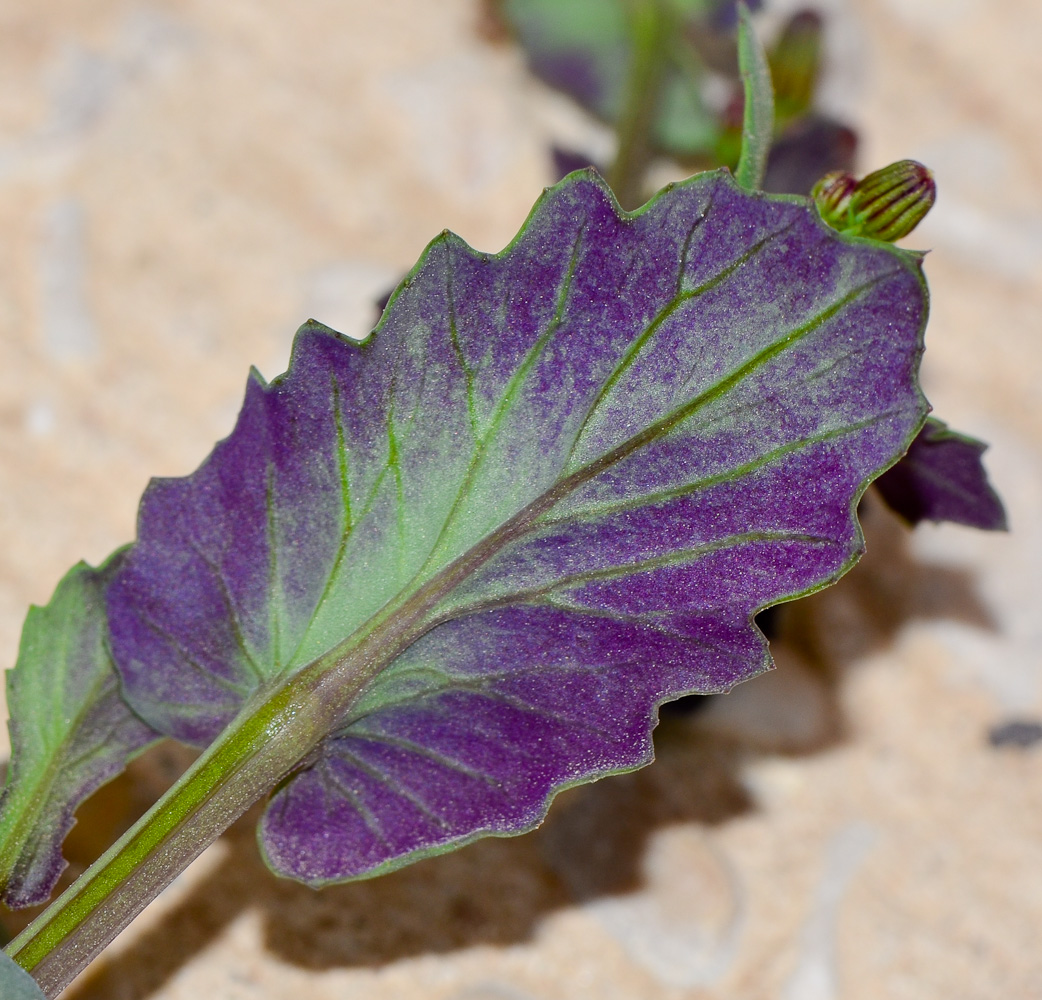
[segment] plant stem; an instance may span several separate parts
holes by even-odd
[[[56,996],[127,924],[236,819],[308,751],[307,735],[295,731],[288,708],[291,686],[284,687],[258,711],[245,711],[146,815],[7,948],[9,954],[34,976],[48,998]]]
[[[774,96],[769,66],[765,52],[755,32],[748,9],[744,2],[739,2],[738,52],[740,72],[744,91],[743,131],[741,153],[734,175],[738,184],[747,190],[757,190],[762,186],[774,131]]]
[[[426,629],[424,602],[415,600],[378,616],[373,625],[345,648],[339,647],[282,683],[258,693],[244,705],[238,716],[181,778],[118,842],[6,948],[8,954],[33,975],[48,998],[56,997],[94,957],[231,824],[297,766],[305,762],[324,737],[342,720],[366,683]]]
[[[651,155],[651,139],[662,87],[666,48],[673,25],[673,19],[663,0],[631,0],[633,51],[627,82],[624,106],[617,125],[618,146],[615,160],[608,172],[607,181],[624,209],[637,208],[642,201],[644,173]]]

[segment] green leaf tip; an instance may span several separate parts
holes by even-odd
[[[823,220],[834,229],[849,235],[864,236],[887,242],[896,241],[911,233],[932,207],[936,199],[936,185],[931,170],[916,161],[905,159],[891,164],[867,175],[859,181],[846,171],[836,171],[826,175],[813,188],[811,195]]]
[[[735,171],[735,178],[740,186],[749,191],[757,190],[762,186],[774,130],[774,97],[768,60],[765,51],[754,30],[750,13],[745,3],[738,3],[739,16],[738,43],[739,66],[744,92],[744,110],[741,154]]]

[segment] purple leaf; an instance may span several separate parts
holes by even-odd
[[[889,507],[913,525],[925,520],[937,522],[947,521],[985,530],[1007,530],[1006,515],[1001,501],[989,481],[981,459],[987,444],[951,430],[941,421],[930,417],[911,445],[906,455],[877,481],[876,486]]]
[[[555,182],[561,180],[570,173],[591,167],[602,171],[589,155],[553,144],[550,151],[554,178]]]
[[[391,299],[374,335],[361,346],[311,322],[299,331],[289,371],[268,385],[254,373],[237,427],[193,476],[153,482],[142,501],[138,540],[108,592],[112,645],[130,703],[158,729],[192,743],[210,742],[249,700],[268,696],[290,677],[336,671],[347,692],[328,735],[278,787],[260,827],[263,849],[274,870],[315,885],[375,873],[479,837],[518,833],[537,823],[560,788],[647,763],[659,703],[685,694],[723,691],[769,667],[769,653],[751,618],[760,608],[826,586],[852,565],[863,548],[854,508],[869,481],[903,454],[926,414],[916,377],[927,307],[917,255],[847,238],[824,226],[805,200],[743,193],[725,172],[704,174],[666,190],[636,214],[621,213],[598,176],[573,174],[542,197],[517,239],[499,255],[479,253],[448,232],[436,239]]]
[[[131,711],[119,695],[118,678],[105,644],[104,589],[119,559],[118,555],[99,570],[80,563],[64,577],[47,607],[31,607],[24,626],[17,664],[7,675],[12,759],[0,806],[0,884],[4,904],[17,909],[46,901],[66,865],[61,852],[62,842],[74,823],[73,812],[87,796],[121,772],[129,760],[159,736]]]
[[[848,127],[825,116],[812,113],[793,122],[774,142],[769,155],[763,189],[769,192],[807,195],[824,175],[835,170],[850,171],[853,167],[857,145],[857,134]]]

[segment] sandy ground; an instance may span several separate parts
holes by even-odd
[[[1042,197],[1041,6],[1024,0],[837,0],[831,3],[829,104],[860,126],[864,168],[912,155],[935,168],[941,197],[912,244],[933,248],[926,267],[934,297],[924,384],[941,417],[994,443],[987,464],[1008,505],[1013,533],[999,537],[946,526],[909,533],[878,507],[866,511],[869,556],[840,586],[807,602],[775,649],[780,668],[695,716],[664,722],[651,768],[563,796],[540,832],[514,841],[488,841],[375,881],[314,893],[263,874],[248,823],[238,825],[181,878],[67,994],[71,1000],[295,999],[440,1000],[760,1000],[975,1000],[1042,997],[1042,803],[1042,751],[990,747],[988,729],[1011,718],[1040,718],[1042,503]],[[517,52],[482,40],[472,0],[265,4],[243,0],[54,0],[46,5],[0,0],[0,657],[12,664],[26,605],[45,602],[63,570],[81,557],[95,563],[133,536],[136,501],[149,476],[187,474],[231,427],[250,363],[270,377],[285,368],[293,329],[310,314],[348,332],[368,329],[372,300],[410,266],[427,241],[447,225],[480,249],[497,250],[512,237],[548,176],[546,142],[580,132],[593,150],[605,149],[606,135],[527,77]],[[154,753],[93,804],[68,845],[75,869],[185,762],[176,750]]]

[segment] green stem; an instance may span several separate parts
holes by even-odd
[[[96,955],[225,829],[294,769],[305,764],[324,738],[344,724],[351,707],[372,679],[429,629],[445,618],[438,604],[463,581],[511,541],[519,537],[562,498],[641,442],[640,434],[604,457],[566,477],[412,592],[407,589],[375,615],[366,626],[291,677],[258,692],[188,771],[120,840],[6,948],[8,954],[33,975],[49,999],[57,996]]]
[[[738,52],[740,72],[744,90],[744,106],[742,144],[741,152],[734,176],[739,186],[751,191],[761,189],[774,132],[774,97],[769,65],[765,52],[754,30],[749,12],[744,2],[739,2]]]
[[[290,686],[279,691],[260,711],[239,717],[167,794],[120,840],[8,947],[8,953],[34,977],[48,997],[55,997],[150,901],[256,800],[263,796],[309,749],[309,739],[292,724]]]
[[[651,142],[660,99],[667,45],[673,25],[671,14],[663,0],[631,0],[633,52],[626,88],[625,103],[617,125],[618,150],[607,179],[622,207],[628,209],[637,208],[642,201],[644,173],[651,156]]]
[[[371,628],[282,683],[258,694],[185,774],[115,845],[6,948],[8,954],[33,975],[47,997],[56,997],[123,928],[232,823],[310,755],[346,713],[367,682],[429,626],[423,620],[427,602],[414,598],[378,616]]]

